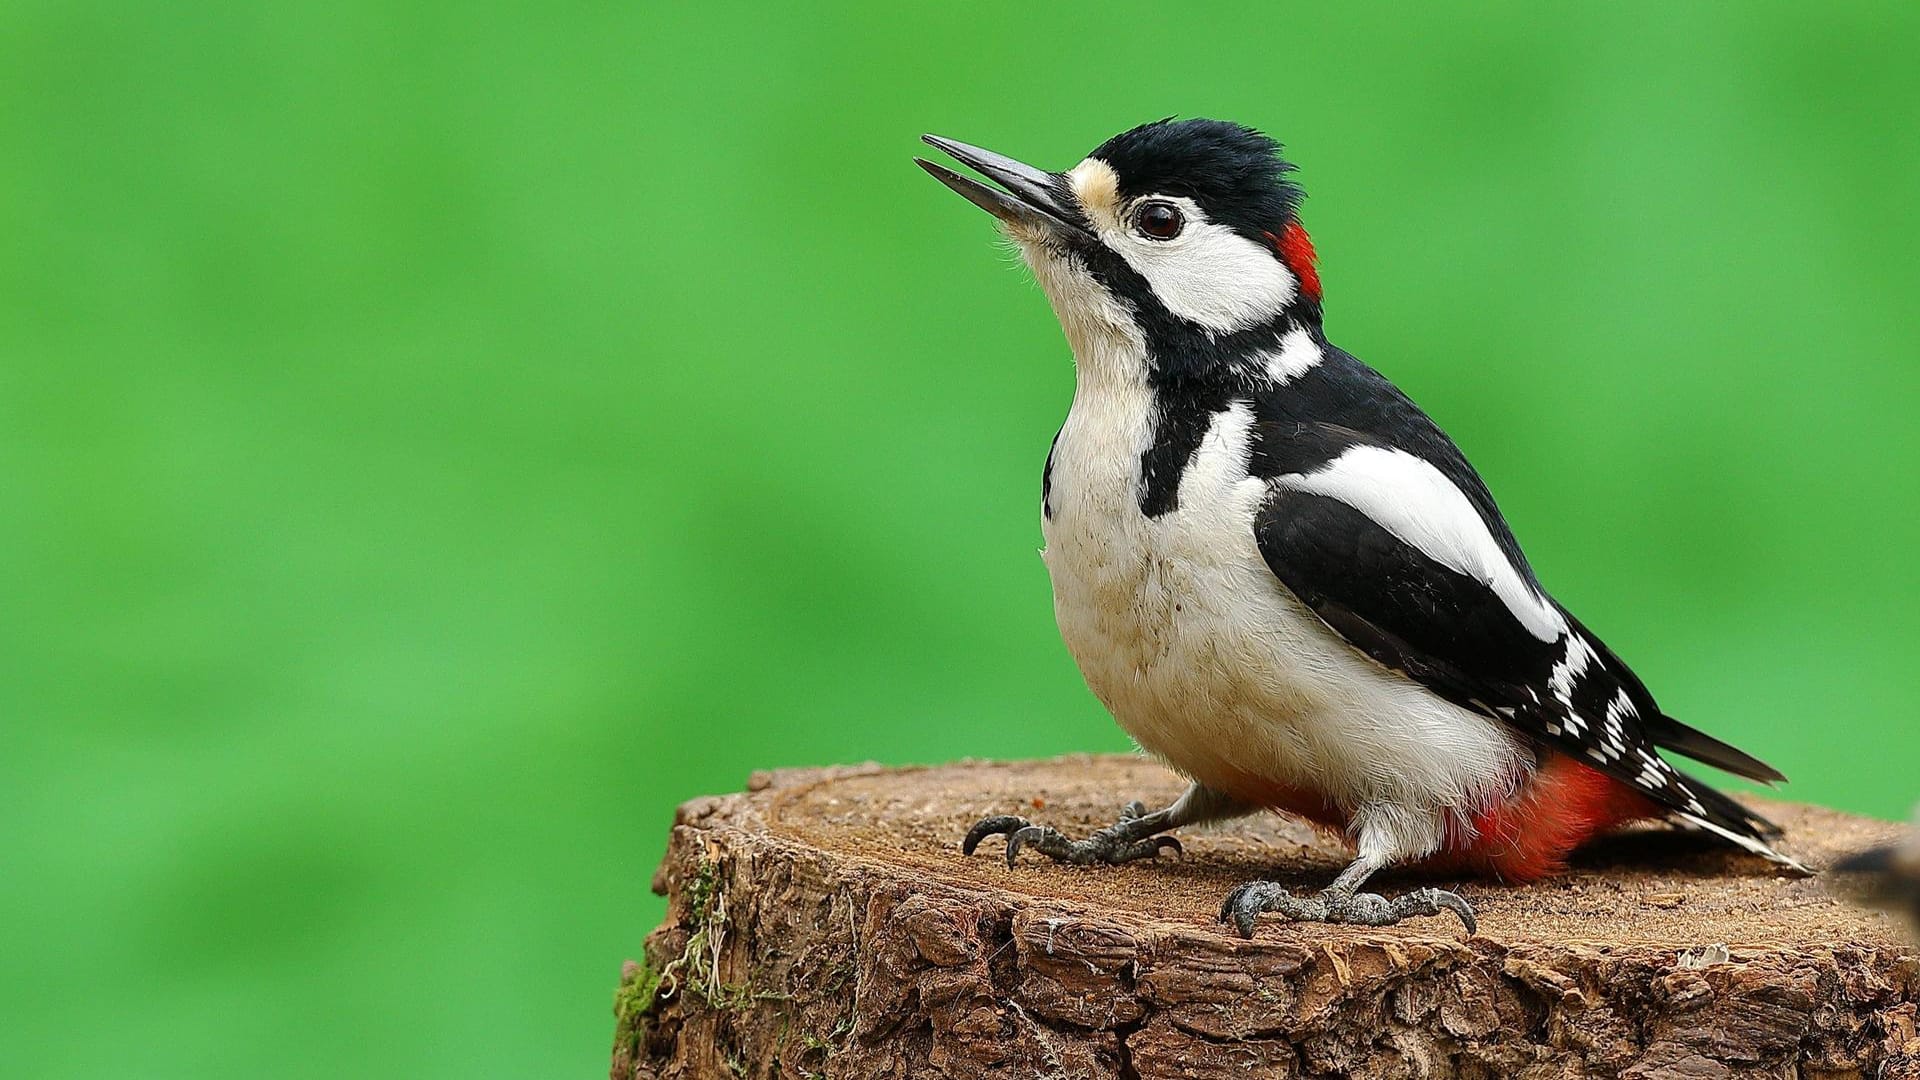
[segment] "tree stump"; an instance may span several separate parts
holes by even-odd
[[[1664,826],[1628,830],[1584,850],[1567,874],[1529,887],[1465,881],[1458,889],[1479,911],[1480,935],[1468,939],[1450,916],[1381,929],[1294,925],[1266,916],[1249,942],[1216,923],[1221,898],[1241,880],[1268,876],[1308,892],[1325,884],[1349,857],[1340,837],[1272,814],[1183,835],[1187,854],[1118,867],[1066,868],[1034,855],[1008,870],[996,839],[964,858],[957,841],[977,817],[1016,812],[1079,834],[1108,823],[1129,798],[1161,806],[1181,790],[1180,779],[1145,759],[1105,756],[899,769],[870,766],[755,774],[747,793],[698,799],[681,806],[654,889],[670,896],[669,912],[616,992],[615,1080],[666,1078],[1185,1077],[1920,1077],[1916,1013],[1920,955],[1898,922],[1834,898],[1823,884]],[[1896,835],[1900,827],[1807,806],[1753,800],[1789,831],[1784,847],[1813,866]],[[1398,892],[1415,879],[1387,875],[1379,887]]]

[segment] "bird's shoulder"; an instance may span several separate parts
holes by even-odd
[[[1268,480],[1266,496],[1252,523],[1260,553],[1274,575],[1330,628],[1362,652],[1455,703],[1502,722],[1632,786],[1660,804],[1740,836],[1759,836],[1765,823],[1671,769],[1653,750],[1659,744],[1757,779],[1778,777],[1764,764],[1665,715],[1633,671],[1541,587],[1483,481],[1446,433],[1390,381],[1349,354],[1328,346],[1319,364],[1256,395],[1250,470]]]
[[[1447,432],[1391,380],[1343,349],[1322,341],[1319,362],[1288,379],[1256,386],[1249,398],[1255,416],[1250,438],[1249,472],[1264,479],[1337,472],[1341,463],[1397,463],[1398,467],[1366,469],[1355,474],[1352,482],[1433,491],[1443,484],[1442,499],[1429,500],[1428,512],[1471,510],[1471,520],[1431,519],[1429,527],[1485,533],[1502,557],[1534,590],[1540,588],[1526,557],[1485,481]]]

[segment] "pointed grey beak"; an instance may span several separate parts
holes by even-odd
[[[925,171],[974,204],[1005,221],[1041,226],[1079,238],[1093,239],[1062,177],[981,148],[929,134],[922,140],[1002,186],[996,189],[941,165],[919,158],[914,159]]]

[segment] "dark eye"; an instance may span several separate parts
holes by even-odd
[[[1157,240],[1170,240],[1178,236],[1184,224],[1184,219],[1180,210],[1171,203],[1156,201],[1143,204],[1134,214],[1134,226],[1142,236]]]

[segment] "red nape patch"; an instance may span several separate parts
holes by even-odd
[[[1434,868],[1467,870],[1514,882],[1529,882],[1562,869],[1567,856],[1584,841],[1617,825],[1661,815],[1661,808],[1628,785],[1600,773],[1566,755],[1551,752],[1525,787],[1509,800],[1474,817],[1472,837],[1451,838],[1447,850],[1422,864]]]
[[[1298,222],[1289,222],[1277,237],[1272,231],[1264,234],[1274,246],[1283,261],[1300,282],[1302,292],[1317,303],[1322,298],[1322,290],[1316,264],[1316,253],[1308,233]]]

